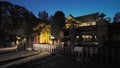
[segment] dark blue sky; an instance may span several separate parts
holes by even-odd
[[[18,4],[18,5],[26,7],[28,10],[33,12],[36,16],[36,17],[38,16],[38,12],[41,11],[46,10],[49,14],[50,15],[54,15],[55,12],[59,10],[64,12],[66,17],[70,14],[72,14],[74,17],[79,16],[85,15],[97,12],[104,13],[108,16],[105,17],[108,17],[113,18],[116,12],[120,12],[120,6],[119,8],[120,4],[120,0],[5,0],[11,2],[13,4]]]

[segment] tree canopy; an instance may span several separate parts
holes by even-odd
[[[57,39],[59,36],[59,32],[63,30],[63,26],[65,25],[65,16],[63,12],[62,11],[58,11],[54,13],[56,14],[53,15],[53,22],[51,24],[51,31],[52,35],[54,35]]]
[[[8,35],[14,35],[24,37],[32,34],[33,30],[33,28],[37,23],[36,17],[34,15],[31,11],[29,11],[24,7],[18,5],[14,5],[8,2],[2,1],[0,1],[0,30],[1,32],[2,30],[1,35],[2,33],[6,35],[3,36],[7,37],[5,36]],[[9,37],[11,36],[7,36]]]

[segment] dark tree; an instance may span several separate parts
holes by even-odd
[[[45,10],[40,12],[39,11],[38,17],[40,18],[42,22],[44,22],[48,21],[49,16],[47,12]]]
[[[1,35],[4,35],[3,39],[4,37],[11,38],[11,36],[16,37],[16,36],[20,36],[21,38],[24,37],[29,37],[27,36],[32,35],[33,29],[33,27],[37,24],[37,20],[33,13],[29,11],[24,7],[18,5],[14,5],[8,2],[2,1],[0,1],[0,30],[1,32],[2,30]],[[9,36],[6,36],[7,35]]]
[[[113,22],[117,23],[120,22],[120,12],[118,12],[117,14],[116,12]]]
[[[65,16],[63,12],[62,11],[59,11],[55,12],[55,13],[53,17],[53,22],[51,24],[51,31],[52,35],[54,35],[56,39],[59,38],[59,32],[63,30],[63,27],[65,23]]]

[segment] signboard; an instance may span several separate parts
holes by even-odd
[[[74,51],[83,51],[83,47],[75,46]]]

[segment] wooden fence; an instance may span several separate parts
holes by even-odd
[[[120,49],[119,48],[115,49],[117,48],[107,47],[99,47],[99,48],[96,46],[90,46],[86,47],[88,46],[81,47],[83,46],[79,47],[78,46],[78,50],[74,48],[76,48],[77,47],[69,46],[63,47],[59,45],[55,46],[51,45],[41,45],[43,46],[36,47],[37,49],[36,50],[42,50],[40,51],[44,50],[50,52],[52,54],[59,55],[63,55],[71,57],[77,59],[75,60],[86,61],[117,61],[115,60],[119,61],[120,59],[119,60],[120,54],[119,50],[120,52]],[[35,47],[33,48],[35,49]]]

